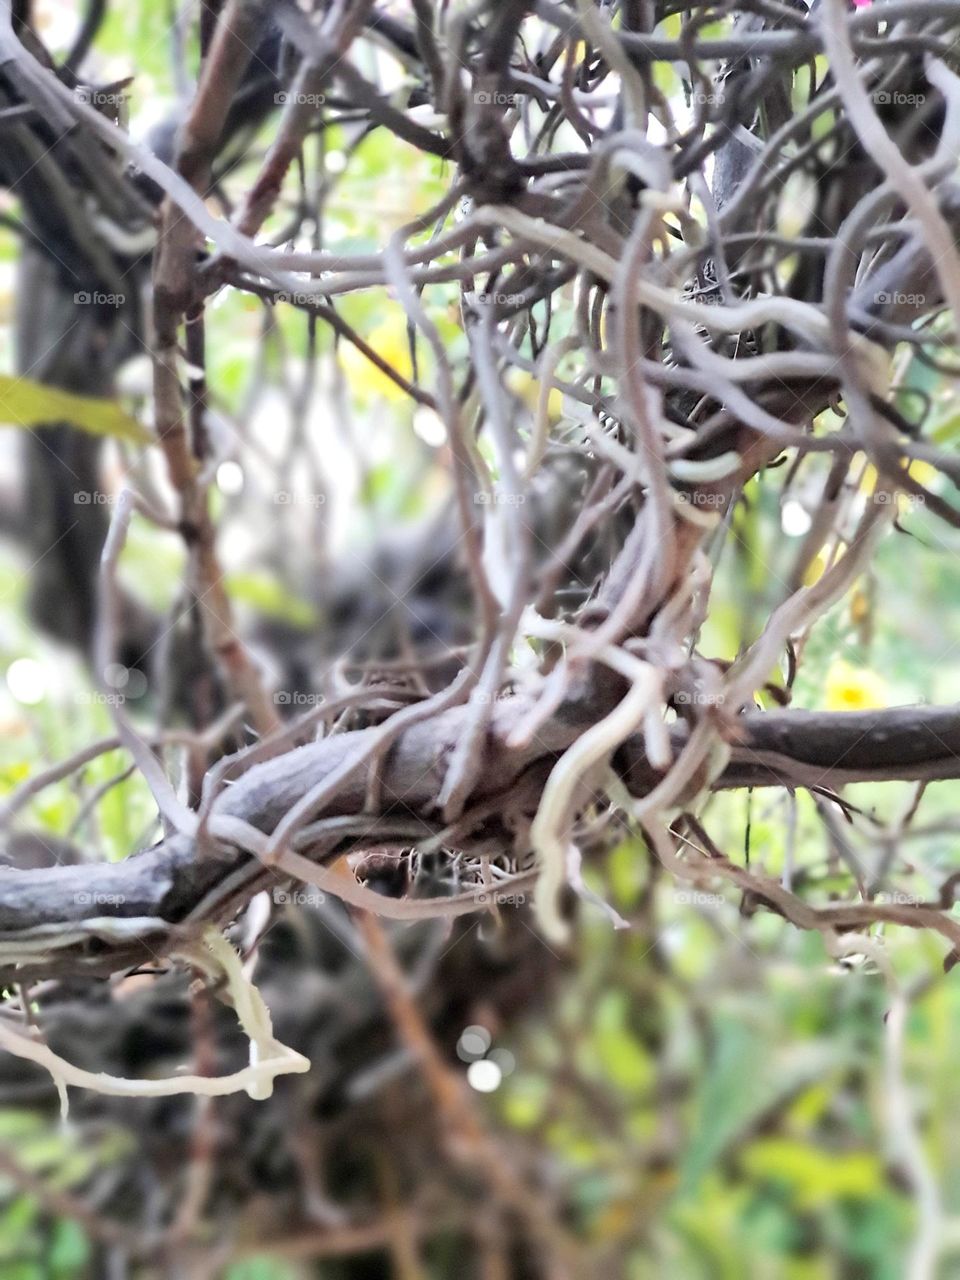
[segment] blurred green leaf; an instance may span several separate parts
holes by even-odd
[[[79,1272],[88,1262],[90,1251],[89,1243],[82,1229],[74,1222],[61,1220],[54,1225],[48,1260],[51,1270],[55,1275],[69,1277]]]
[[[758,1028],[727,1014],[717,1020],[715,1051],[705,1066],[695,1101],[691,1140],[684,1153],[680,1169],[680,1196],[692,1193],[707,1170],[768,1111],[779,1104],[803,1084],[820,1077],[843,1057],[843,1046],[812,1042],[779,1051],[770,1037],[771,1028],[767,1023],[765,1035]]]
[[[36,383],[26,378],[0,375],[0,421],[13,426],[29,428],[55,423],[67,423],[92,434],[111,437],[135,444],[148,444],[153,437],[112,400],[80,396]]]
[[[771,1179],[786,1185],[794,1196],[799,1209],[808,1210],[844,1197],[869,1198],[882,1190],[884,1183],[883,1171],[877,1156],[868,1152],[843,1152],[823,1150],[801,1141],[781,1137],[762,1139],[751,1145],[743,1154],[742,1159],[745,1169],[754,1177]]]
[[[229,593],[235,601],[249,605],[265,616],[289,623],[295,627],[307,628],[317,625],[317,614],[310,603],[285,590],[280,582],[275,578],[260,573],[238,573],[229,575],[226,581]]]

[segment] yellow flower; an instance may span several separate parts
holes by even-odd
[[[938,477],[937,469],[923,460],[914,460],[906,469],[906,475],[928,490]],[[872,463],[867,463],[863,471],[859,485],[860,492],[871,498],[880,482],[878,472]],[[899,493],[896,497],[897,514],[901,516],[912,510],[912,500],[909,494]]]
[[[525,370],[514,368],[507,374],[507,382],[510,389],[524,404],[531,414],[535,413],[541,384],[532,374]],[[549,390],[547,404],[548,420],[552,423],[558,422],[562,414],[562,393],[555,387]]]
[[[827,559],[823,551],[819,551],[811,561],[807,567],[803,575],[803,585],[808,587],[816,583],[826,570],[827,564]]]
[[[377,395],[392,402],[406,399],[402,389],[351,343],[345,342],[341,348],[341,359],[345,374],[352,390],[361,400]],[[402,318],[382,322],[365,336],[367,342],[379,356],[397,372],[407,379],[412,381],[413,369],[406,323]]]
[[[908,474],[921,485],[928,488],[932,485],[939,475],[938,471],[933,465],[922,460],[914,460],[908,468]]]
[[[869,619],[871,611],[871,602],[869,593],[859,586],[853,593],[850,599],[850,612],[851,622],[858,627]]]
[[[836,659],[826,675],[825,694],[826,709],[833,711],[858,711],[882,708],[887,705],[887,692],[885,683],[881,676],[867,668],[855,667],[841,659]]]

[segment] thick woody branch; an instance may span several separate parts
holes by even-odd
[[[183,923],[226,918],[269,882],[272,874],[244,852],[222,849],[220,856],[201,858],[191,839],[176,835],[120,864],[5,871],[0,876],[0,964],[11,970],[22,963],[32,975],[60,971],[71,957],[93,972],[110,970],[165,951]],[[858,781],[905,779],[941,780],[960,777],[960,715],[953,707],[907,707],[865,713],[746,712],[731,727],[731,760],[712,784],[715,789],[762,786],[836,786]],[[468,709],[460,705],[407,729],[382,762],[382,813],[360,830],[368,781],[362,773],[348,780],[315,819],[356,816],[359,825],[321,847],[322,859],[403,837],[410,843],[411,820],[419,821],[426,836],[437,829],[436,802],[450,754],[461,733]],[[464,827],[463,846],[510,840],[508,823],[488,816],[533,813],[549,766],[597,715],[597,698],[591,703],[586,691],[547,721],[529,746],[510,749],[505,741],[531,707],[523,698],[504,699],[496,705],[471,806],[485,814],[473,830]],[[266,834],[313,787],[364,746],[372,729],[338,735],[294,750],[253,767],[214,801],[213,815],[243,820]],[[622,748],[615,763],[631,792],[643,795],[658,778],[643,756],[642,738],[636,736]],[[676,726],[674,749],[686,738],[686,726]]]

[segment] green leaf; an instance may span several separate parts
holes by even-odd
[[[265,1255],[233,1264],[226,1273],[226,1280],[294,1280],[298,1273],[283,1263],[272,1259]]]
[[[263,615],[306,629],[317,625],[317,613],[309,602],[285,590],[280,583],[266,575],[251,572],[227,575],[227,586],[229,593],[235,601],[249,605]]]
[[[57,1276],[66,1276],[77,1275],[89,1260],[90,1248],[86,1237],[79,1224],[66,1220],[60,1220],[53,1225],[48,1261],[51,1272]]]
[[[90,433],[119,439],[135,444],[148,444],[152,437],[138,422],[112,400],[80,396],[22,378],[0,375],[0,423],[27,428],[64,422]]]
[[[758,1140],[745,1151],[742,1158],[744,1167],[753,1177],[775,1181],[787,1186],[794,1195],[799,1208],[806,1211],[845,1197],[868,1200],[878,1195],[884,1185],[884,1173],[878,1157],[870,1151],[829,1151],[793,1139],[771,1137]]]
[[[681,1160],[680,1195],[692,1195],[705,1174],[736,1142],[743,1139],[766,1112],[781,1104],[791,1093],[809,1081],[822,1078],[823,1073],[845,1056],[828,1043],[813,1041],[798,1046],[776,1047],[768,1027],[764,1033],[760,1026],[726,1015],[717,1020],[715,1048],[696,1092],[691,1140]]]
[[[593,1033],[594,1048],[606,1077],[620,1088],[629,1092],[639,1093],[649,1088],[653,1082],[654,1068],[650,1056],[642,1043],[632,1030],[629,1017],[631,1006],[628,991],[610,991],[601,996],[596,1006]]]

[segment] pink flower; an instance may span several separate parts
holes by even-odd
[[[853,0],[854,5],[858,8],[865,7],[869,6],[872,2],[872,0]]]

